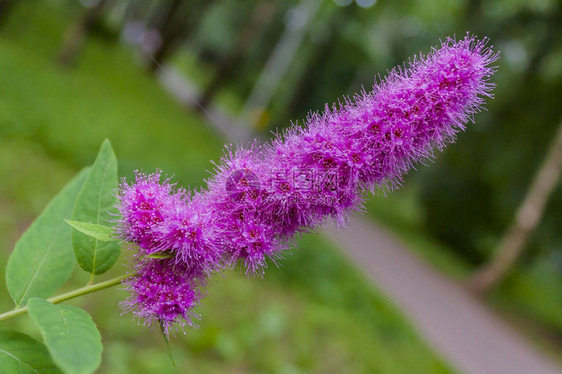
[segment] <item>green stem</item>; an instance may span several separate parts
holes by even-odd
[[[64,301],[72,299],[80,296],[98,291],[120,284],[125,279],[134,275],[132,274],[127,274],[122,276],[111,279],[110,280],[91,285],[86,286],[63,294],[52,297],[46,300],[54,304],[60,303]],[[25,314],[28,310],[28,306],[23,307],[14,309],[14,310],[0,314],[0,321],[6,320],[22,314]]]

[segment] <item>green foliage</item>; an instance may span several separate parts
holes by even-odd
[[[70,220],[65,220],[68,224],[78,231],[95,239],[99,241],[105,242],[112,241],[118,241],[119,239],[114,236],[114,230],[110,227],[89,223]]]
[[[75,260],[71,250],[70,228],[62,219],[70,218],[76,197],[88,174],[88,170],[86,169],[81,172],[58,194],[52,200],[17,242],[8,262],[6,270],[6,282],[9,292],[17,307],[24,305],[30,297],[49,297],[64,284],[71,274],[75,264]]]
[[[447,163],[436,165],[435,170],[427,171],[424,175],[419,193],[424,210],[425,226],[430,229],[434,236],[446,243],[474,266],[486,260],[489,250],[484,244],[485,234],[495,231],[501,232],[498,227],[498,221],[492,212],[493,202],[493,192],[491,186],[476,175],[474,171],[466,170],[462,171],[456,165],[461,160],[452,160],[451,165]],[[479,158],[476,144],[471,148],[475,150],[474,158]],[[434,185],[435,181],[439,181],[440,185],[438,187]],[[479,162],[485,162],[481,158]]]
[[[94,372],[100,364],[102,351],[101,336],[89,314],[78,307],[62,305],[54,305],[42,299],[32,297],[29,301],[29,314],[41,332],[43,338],[53,360],[65,373],[74,374],[85,374]]]
[[[562,276],[556,267],[560,265],[557,260],[544,255],[531,264],[520,265],[506,280],[492,291],[489,296],[490,301],[502,310],[509,313],[519,320],[526,320],[541,321],[542,325],[531,325],[528,331],[534,334],[546,334],[554,337],[562,331],[562,292],[560,292],[560,284],[562,284]],[[543,340],[539,336],[537,339]]]
[[[25,334],[13,331],[4,330],[0,330],[0,367],[3,373],[36,374],[57,374],[61,372],[53,363],[45,346],[39,342]]]
[[[82,188],[77,196],[72,217],[74,221],[89,223],[105,226],[116,213],[115,205],[116,199],[114,195],[117,187],[117,160],[109,141],[105,140]],[[120,253],[120,246],[113,241],[101,240],[77,230],[72,230],[72,243],[79,265],[86,271],[94,275],[101,274],[108,270],[116,261]]]

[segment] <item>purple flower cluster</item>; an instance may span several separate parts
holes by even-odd
[[[190,269],[185,265],[179,264],[167,259],[152,261],[142,264],[138,264],[138,271],[134,281],[129,283],[129,290],[137,296],[121,303],[126,311],[131,310],[139,317],[144,319],[144,325],[152,324],[156,316],[158,321],[166,333],[171,330],[180,317],[183,325],[195,326],[192,319],[199,317],[193,310],[201,298],[201,287],[205,279],[201,274],[197,274],[195,269]]]
[[[295,126],[268,144],[227,151],[204,191],[191,193],[175,188],[157,172],[151,175],[137,174],[135,182],[129,185],[125,181],[120,187],[118,207],[122,216],[118,229],[122,238],[138,246],[137,261],[138,275],[128,282],[132,294],[125,305],[148,323],[159,320],[167,330],[173,322],[192,325],[193,309],[201,297],[205,278],[215,271],[241,263],[247,274],[262,275],[268,259],[275,263],[297,233],[309,231],[331,218],[343,226],[352,210],[361,208],[364,192],[384,187],[393,188],[400,184],[403,176],[412,166],[432,156],[434,149],[441,149],[450,142],[480,108],[494,86],[488,81],[495,69],[489,65],[497,59],[497,54],[487,47],[485,42],[467,36],[459,42],[449,39],[427,56],[414,59],[408,69],[392,70],[383,82],[374,86],[373,91],[356,96],[355,100],[309,115],[303,128]]]

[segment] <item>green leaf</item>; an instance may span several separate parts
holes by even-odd
[[[105,226],[113,218],[116,211],[114,206],[116,201],[114,194],[117,187],[117,160],[109,141],[105,139],[85,183],[77,197],[72,218],[71,220]],[[120,246],[114,242],[103,241],[73,229],[72,236],[72,243],[77,260],[82,268],[93,275],[101,274],[108,270],[116,261],[120,253]]]
[[[14,250],[9,259],[6,270],[6,282],[9,293],[17,307],[25,305],[29,297],[49,297],[63,285],[70,276],[74,268],[76,262],[72,253],[71,234],[71,229],[62,219],[70,217],[76,197],[87,176],[88,169],[84,169],[56,195],[16,243]]]
[[[90,315],[85,311],[75,306],[63,305],[54,305],[45,300],[37,298],[31,298],[28,303],[29,314],[41,332],[46,346],[53,360],[65,373],[80,374],[92,373],[97,369],[101,362],[102,347],[100,334]]]
[[[146,258],[157,259],[163,259],[170,258],[174,257],[174,254],[170,251],[161,251],[163,252],[158,252],[151,254],[147,255]]]
[[[105,226],[89,223],[70,220],[65,220],[68,224],[77,230],[100,241],[119,241],[119,238],[114,236],[114,231],[111,227]]]
[[[34,373],[49,374],[57,374],[61,372],[53,363],[45,346],[27,335],[18,332],[5,330],[0,330],[0,367],[3,373],[9,373],[30,374]]]

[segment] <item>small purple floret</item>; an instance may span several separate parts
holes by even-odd
[[[117,229],[120,236],[126,241],[138,244],[141,250],[147,254],[155,253],[160,246],[157,236],[158,229],[174,210],[176,206],[181,205],[183,192],[174,193],[173,188],[168,179],[160,182],[161,174],[159,171],[153,174],[147,175],[136,171],[135,183],[130,185],[123,180],[119,188],[117,207],[121,215]]]
[[[217,230],[217,217],[212,215],[204,195],[196,194],[192,199],[177,205],[167,214],[165,219],[155,231],[158,251],[171,251],[178,262],[186,265],[190,268],[196,268],[208,272],[215,271],[220,267],[223,251]]]

